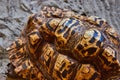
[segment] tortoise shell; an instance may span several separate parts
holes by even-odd
[[[13,43],[7,50],[9,51],[9,56],[11,63],[15,68],[13,69],[17,74],[22,76],[24,78],[28,78],[32,80],[34,80],[34,78],[38,80],[46,79],[51,80],[101,80],[105,80],[110,77],[115,76],[119,76],[120,74],[120,62],[118,58],[118,56],[120,53],[119,48],[120,50],[120,36],[113,29],[104,19],[94,16],[83,16],[75,13],[69,10],[65,10],[53,7],[44,7],[41,11],[40,13],[34,14],[30,16],[27,24],[18,40],[14,42]],[[36,76],[31,76],[34,75]]]

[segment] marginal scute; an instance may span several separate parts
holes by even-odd
[[[89,64],[83,64],[78,68],[77,73],[75,79],[76,80],[100,80],[101,75],[96,71],[95,72],[94,67]]]
[[[41,43],[42,41],[42,36],[41,36],[39,31],[36,29],[33,30],[33,31],[28,34],[27,42],[27,46],[30,53],[34,54],[37,49]]]
[[[102,62],[101,63],[104,69],[108,71],[109,70],[113,70],[118,68],[119,70],[120,66],[119,65],[120,63],[117,58],[117,54],[119,54],[118,50],[117,52],[116,50],[113,46],[111,47],[112,46],[109,46],[105,47],[103,52],[101,54],[100,52],[99,59],[100,57]]]
[[[98,27],[103,27],[106,23],[107,25],[107,21],[105,19],[95,16],[90,16],[89,18],[88,16],[88,20],[86,20],[93,24],[100,26]]]

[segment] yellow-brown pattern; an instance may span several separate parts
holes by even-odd
[[[16,73],[24,78],[28,78],[32,80],[45,80],[43,79],[52,80],[84,80],[82,79],[89,80],[105,80],[110,77],[116,75],[120,75],[120,62],[118,59],[118,54],[120,54],[120,35],[116,33],[110,25],[104,19],[94,16],[90,16],[90,17],[77,14],[69,10],[66,10],[53,7],[44,7],[39,13],[31,15],[29,18],[28,22],[21,35],[17,41],[13,42],[13,44],[8,48],[7,49],[9,52],[9,57],[11,61],[11,63],[15,68],[13,69]],[[112,75],[110,74],[113,73]]]

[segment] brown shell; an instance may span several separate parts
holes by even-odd
[[[44,7],[41,11],[40,13],[31,15],[29,18],[27,25],[22,32],[21,37],[16,41],[7,49],[9,52],[9,57],[11,61],[11,63],[15,68],[14,70],[16,73],[24,78],[28,78],[32,80],[40,80],[44,79],[51,80],[100,80],[105,80],[110,77],[113,76],[120,75],[120,62],[118,59],[118,55],[120,55],[120,50],[119,52],[120,46],[120,37],[113,29],[104,19],[94,16],[90,16],[90,17],[77,14],[69,10],[64,10],[53,7]],[[34,77],[31,76],[34,75]],[[112,75],[110,74],[113,73]]]

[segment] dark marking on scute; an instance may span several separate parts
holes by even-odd
[[[97,48],[92,47],[90,48],[89,48],[85,51],[88,51],[89,56],[90,55],[95,53],[97,49]]]
[[[39,20],[37,19],[38,15],[36,13],[34,17],[34,22],[37,22]]]
[[[21,45],[17,42],[19,41],[15,41],[16,47],[19,48],[20,46]]]
[[[76,67],[76,64],[72,64],[70,67],[71,69],[72,67],[72,69]]]
[[[26,69],[27,67],[25,63],[22,65],[23,69]]]
[[[58,15],[51,13],[50,12],[51,16],[52,16],[56,18],[61,18],[62,17],[62,13],[56,14]]]
[[[78,20],[74,20],[77,21],[75,23],[71,25],[69,29],[75,26],[79,25],[79,21]]]
[[[62,17],[62,13],[61,13],[57,16]]]
[[[60,45],[62,44],[62,41],[57,41],[57,44]]]
[[[100,40],[98,41],[103,42],[105,39],[102,33],[101,32]]]
[[[82,50],[82,54],[85,54],[86,51],[84,50]]]
[[[76,22],[69,27],[69,28],[63,36],[65,38],[69,37],[67,36],[71,34],[69,33],[72,27],[74,27],[78,25],[79,25],[79,21],[77,19]]]
[[[114,56],[112,59],[113,61],[117,60]]]
[[[94,18],[95,21],[97,21],[97,18]]]
[[[100,47],[101,43],[100,41],[97,41],[96,46]]]
[[[78,44],[77,48],[79,51],[83,49],[84,47],[80,44]]]
[[[99,26],[101,27],[104,22],[105,21],[100,21]]]
[[[58,33],[59,34],[65,31],[63,30],[65,29],[61,29],[57,31]]]
[[[30,65],[30,62],[28,62],[28,65]]]
[[[63,63],[62,68],[61,66],[60,71],[65,67],[66,63]]]
[[[62,33],[66,30],[64,29],[67,29],[69,25],[73,22],[73,19],[72,19],[65,21],[62,26],[63,26],[63,29],[58,30],[58,34]],[[66,22],[67,22],[67,23],[66,24]]]
[[[54,30],[50,25],[51,24],[49,24],[52,19],[51,19],[46,23],[46,27],[51,31],[55,31]]]
[[[33,74],[32,73],[31,78],[34,78],[37,77]]]
[[[62,73],[63,78],[66,78],[67,72],[67,70],[64,70]]]
[[[51,56],[48,60],[47,62],[46,60],[46,65],[49,67],[51,59]]]
[[[98,32],[94,30],[93,38],[94,36],[94,38],[98,36]]]
[[[82,50],[82,54],[86,54],[84,53],[88,52],[88,55],[94,54],[96,52],[97,48],[92,47],[85,50]]]
[[[23,54],[21,52],[17,52],[16,54],[18,55],[15,55],[19,57]]]
[[[66,39],[67,39],[67,38],[69,34],[70,33],[64,33],[63,37]]]
[[[32,19],[34,19],[39,15],[35,14],[36,15],[32,16]]]
[[[96,71],[89,80],[96,80],[96,79],[99,75]]]
[[[76,19],[71,17],[70,19],[74,20]]]
[[[59,71],[56,71],[57,75],[57,77],[58,77],[62,80],[61,75]]]
[[[113,39],[117,39],[116,36],[109,34],[109,36],[113,38]],[[119,38],[118,37],[118,39],[119,39]]]
[[[29,17],[31,18],[28,20],[28,24],[31,24],[31,21],[35,19],[36,22],[36,20],[37,14],[34,15]]]
[[[84,46],[85,47],[87,47],[89,45],[85,43]]]
[[[116,70],[120,68],[119,65],[120,64],[114,63],[113,63],[108,66],[112,68],[112,70],[116,69]]]
[[[75,30],[74,29],[71,33],[71,35],[74,35],[75,34]]]
[[[115,51],[114,55],[115,53],[115,57],[117,60],[117,54],[120,54],[118,53],[114,50]]]
[[[62,29],[60,29],[56,32],[59,34],[65,31]],[[62,24],[62,28],[63,27],[67,20],[63,22],[65,23]],[[64,26],[64,28],[65,28],[65,27]]]
[[[89,42],[92,43],[96,42],[95,41],[95,38],[93,36]]]
[[[108,61],[102,54],[104,53],[100,53],[100,56],[99,54],[100,58],[104,61],[104,64],[109,65],[111,63],[109,62]]]
[[[68,74],[70,74],[73,70],[74,68],[75,70],[76,64],[72,64],[70,67],[69,71],[68,69]]]
[[[35,35],[36,34],[40,37],[42,38],[39,32],[37,31],[38,32],[33,32],[29,34],[31,35]]]
[[[98,19],[103,19],[99,17],[98,17]]]
[[[11,59],[15,59],[17,57],[14,55],[12,55]]]

